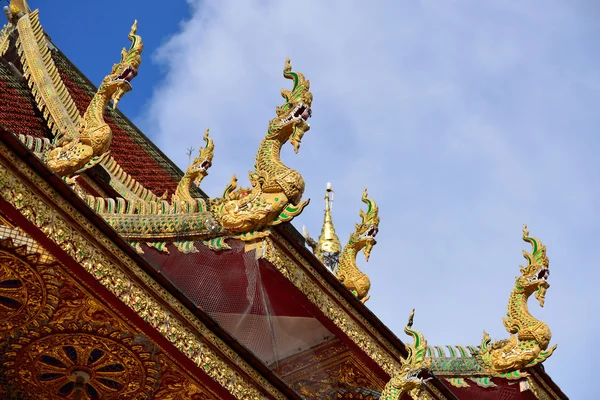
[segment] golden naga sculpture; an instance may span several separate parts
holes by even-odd
[[[361,223],[356,225],[356,230],[351,235],[339,258],[338,268],[335,273],[337,278],[364,303],[369,299],[368,293],[370,289],[370,281],[367,275],[358,269],[356,262],[356,255],[362,249],[368,262],[372,248],[376,243],[375,236],[377,235],[379,223],[378,208],[374,200],[368,198],[367,190],[365,187],[362,197],[362,201],[368,205],[367,213],[360,211]]]
[[[324,220],[321,233],[318,239],[318,242],[310,236],[305,226],[303,226],[303,231],[306,241],[318,259],[333,272],[338,263],[339,257],[341,250],[341,243],[335,231],[331,214],[334,193],[331,187],[331,183],[327,184],[325,199],[325,211]]]
[[[526,224],[523,229],[523,240],[531,244],[533,248],[532,253],[522,252],[528,264],[520,268],[521,276],[517,277],[515,285],[509,299],[507,317],[503,319],[505,327],[511,335],[509,339],[492,343],[488,334],[484,332],[484,336],[479,353],[477,357],[481,365],[491,373],[497,375],[517,371],[541,363],[553,353],[557,346],[547,349],[551,338],[551,332],[548,326],[535,318],[529,313],[527,303],[530,296],[534,294],[543,308],[545,298],[545,294],[550,285],[547,281],[549,274],[549,261],[546,255],[546,248],[539,239],[530,237]]]
[[[411,398],[420,398],[419,394],[425,382],[432,378],[422,379],[429,374],[428,370],[431,366],[431,358],[426,358],[427,346],[427,342],[421,332],[412,329],[414,314],[414,308],[410,315],[409,320],[403,331],[408,335],[412,336],[414,341],[412,345],[405,345],[408,352],[408,356],[404,362],[399,372],[395,374],[386,385],[380,397],[380,400],[398,400],[405,392],[417,391],[410,394],[417,394]]]
[[[56,136],[55,141],[56,147],[47,154],[46,161],[47,165],[52,171],[61,176],[69,176],[80,172],[96,164],[106,157],[112,140],[112,133],[111,129],[104,119],[105,108],[112,99],[114,109],[123,95],[132,89],[131,81],[137,75],[141,60],[141,54],[143,50],[142,38],[137,33],[137,21],[135,21],[128,36],[132,43],[129,50],[123,49],[121,53],[121,61],[113,66],[111,73],[105,77],[91,101],[82,119],[79,129],[79,135],[75,137]]]
[[[203,138],[206,144],[204,148],[200,148],[198,157],[196,157],[191,165],[187,169],[183,177],[180,181],[172,197],[172,201],[186,201],[194,207],[195,203],[190,191],[192,185],[199,186],[202,181],[208,174],[208,170],[211,166],[214,153],[214,142],[209,136],[209,129],[206,129]],[[190,211],[196,211],[195,208]]]
[[[297,153],[303,134],[311,128],[307,122],[311,114],[312,95],[309,89],[309,81],[300,73],[292,71],[289,59],[286,59],[283,76],[295,82],[292,91],[281,90],[286,103],[276,109],[277,115],[269,124],[266,136],[261,142],[255,161],[255,170],[249,173],[252,188],[238,188],[235,175],[221,198],[192,198],[189,194],[189,182],[182,182],[174,199],[186,201],[137,203],[126,205],[123,200],[112,200],[116,207],[105,207],[101,205],[110,202],[100,198],[88,199],[88,203],[100,212],[108,223],[123,236],[133,242],[140,241],[147,242],[157,238],[162,242],[173,239],[188,241],[202,240],[213,249],[225,249],[229,247],[221,240],[232,236],[247,241],[265,234],[258,230],[291,220],[302,211],[309,201],[301,201],[305,185],[300,173],[284,165],[280,158],[281,147],[289,141]],[[212,142],[207,142],[207,147],[199,158],[206,158],[199,163],[202,167],[213,147]]]
[[[301,174],[281,163],[280,154],[282,146],[289,140],[297,154],[302,137],[311,128],[307,122],[311,114],[312,94],[309,90],[310,82],[300,73],[292,71],[290,60],[286,59],[283,76],[294,81],[293,91],[282,89],[281,93],[286,102],[280,107],[276,108],[277,117],[270,121],[266,136],[260,144],[255,161],[255,170],[248,175],[253,188],[235,188],[235,182],[232,186],[233,190],[228,190],[222,202],[213,202],[214,211],[217,219],[228,232],[241,233],[252,231],[268,225],[273,225],[290,220],[301,212],[309,201],[300,202],[305,188],[305,184]]]

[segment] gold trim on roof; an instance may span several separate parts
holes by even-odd
[[[10,33],[11,29],[10,29],[9,25],[5,25],[0,32],[0,57],[4,55],[8,49],[10,41]]]
[[[150,277],[126,254],[115,246],[114,242],[105,236],[85,217],[75,210],[45,181],[34,172],[2,143],[0,144],[0,167],[0,195],[79,264],[99,282],[148,323],[215,381],[237,398],[262,400],[265,396],[263,390],[278,400],[286,397],[204,325],[167,291]],[[47,203],[45,197],[53,200]]]
[[[47,45],[45,34],[38,17],[39,9],[28,14],[23,16],[17,22],[19,37],[17,41],[17,48],[23,67],[24,74],[31,89],[38,107],[42,112],[51,130],[54,135],[60,134],[75,138],[78,134],[78,126],[82,117],[61,78]]]
[[[334,227],[331,213],[334,193],[330,184],[328,181],[325,196],[325,207],[324,220],[320,235],[317,242],[310,236],[307,229],[303,225],[303,233],[307,243],[311,248],[318,259],[332,271],[336,268],[342,247],[339,238],[336,233]]]
[[[307,296],[308,300],[318,308],[339,328],[366,354],[370,357],[385,371],[390,375],[400,368],[400,362],[402,358],[397,349],[392,346],[355,310],[335,291],[329,292],[326,288],[330,286],[320,275],[316,276],[311,267],[308,275],[301,265],[305,263],[295,249],[275,232],[270,232],[273,238],[278,239],[277,243],[270,237],[263,239],[261,247],[257,248],[257,256],[268,261],[299,289]],[[378,343],[379,342],[389,345],[387,349]],[[357,322],[349,313],[349,312],[356,318],[363,323]],[[280,245],[288,251],[281,250]],[[288,255],[287,251],[291,252],[292,256]],[[370,327],[371,333],[366,332]],[[373,336],[377,337],[380,340],[375,340]],[[345,310],[341,305],[342,303],[346,308]]]

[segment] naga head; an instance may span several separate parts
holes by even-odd
[[[550,285],[547,281],[549,274],[549,260],[546,254],[546,248],[539,239],[530,237],[526,225],[524,225],[523,232],[523,240],[532,244],[532,254],[523,250],[523,255],[527,261],[527,267],[520,266],[521,276],[517,278],[516,285],[516,290],[523,292],[528,296],[534,293],[540,304],[543,307],[545,299],[545,294]]]
[[[5,13],[9,22],[15,25],[22,16],[27,14],[31,12],[31,10],[28,5],[26,0],[11,0],[8,7],[5,7]]]
[[[208,175],[208,170],[211,166],[214,153],[214,144],[213,140],[209,136],[209,129],[206,129],[203,138],[206,144],[204,148],[200,148],[198,157],[196,157],[191,165],[187,168],[186,175],[195,181],[201,177]]]
[[[378,232],[378,228],[380,219],[378,215],[378,208],[374,200],[368,198],[367,188],[364,188],[362,200],[368,207],[366,213],[360,209],[361,223],[355,225],[356,229],[351,238],[354,243],[355,248],[358,250],[362,249],[365,255],[366,260],[368,261],[373,246],[377,243],[375,238]]]
[[[132,89],[131,82],[137,75],[141,62],[141,54],[143,50],[142,38],[136,34],[137,30],[137,20],[135,20],[131,28],[128,38],[132,43],[129,50],[123,48],[121,52],[121,61],[113,66],[111,73],[105,77],[100,86],[99,91],[104,90],[113,101],[113,108],[116,108],[119,101],[123,95]]]
[[[297,154],[303,134],[311,128],[307,122],[311,115],[312,93],[309,91],[310,83],[301,73],[292,71],[292,67],[289,59],[286,59],[283,75],[288,79],[293,80],[294,84],[292,92],[282,88],[281,93],[286,102],[281,106],[276,108],[277,117],[270,121],[267,139],[277,139],[284,143],[289,139]]]
[[[395,374],[390,383],[404,392],[408,392],[414,389],[420,389],[425,381],[429,380],[431,375],[429,369],[431,366],[431,358],[426,358],[427,342],[420,331],[412,329],[414,314],[415,310],[413,309],[410,315],[409,320],[403,331],[408,335],[412,336],[414,341],[412,345],[405,344],[408,354],[399,372]]]

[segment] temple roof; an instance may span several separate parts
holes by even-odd
[[[190,308],[214,319],[234,341],[250,349],[246,357],[256,363],[263,362],[275,371],[297,354],[316,354],[316,349],[339,339],[344,351],[373,373],[371,387],[359,387],[362,396],[376,395],[383,387],[384,378],[397,374],[397,366],[407,365],[406,346],[358,301],[366,301],[370,284],[352,288],[326,271],[322,264],[308,254],[297,232],[287,222],[300,213],[307,202],[300,203],[304,186],[300,192],[294,184],[299,174],[286,171],[288,181],[281,179],[276,182],[288,203],[276,220],[264,225],[252,225],[245,231],[223,229],[220,236],[208,236],[215,213],[210,214],[212,204],[234,204],[249,193],[242,187],[233,197],[227,190],[221,199],[206,199],[195,193],[187,201],[178,190],[186,178],[191,192],[195,191],[189,174],[209,169],[212,159],[212,148],[210,158],[199,156],[197,169],[192,165],[185,174],[119,111],[104,106],[103,117],[112,132],[109,158],[105,148],[101,161],[81,172],[85,194],[79,196],[120,235],[118,240],[128,239],[167,290],[190,304]],[[67,118],[70,128],[81,127],[79,134],[90,126],[79,125],[98,90],[49,40],[40,29],[30,47],[47,46],[35,60],[54,85],[44,86],[31,77],[34,63],[28,65],[16,31],[0,39],[0,126],[18,136],[30,150],[41,154],[32,138],[44,139],[47,144],[61,128],[59,116],[76,115],[73,119]],[[500,397],[527,391],[523,374],[515,377],[487,373],[475,358],[478,349],[447,346],[450,355],[438,346],[427,348],[427,357],[431,364],[431,370],[453,386],[453,392],[463,398],[463,389],[475,390],[497,388]],[[284,71],[284,77],[294,80],[294,91],[282,91],[287,103],[276,111],[282,125],[309,118],[312,99],[307,79],[292,70],[288,59]],[[368,198],[366,188],[362,199],[368,206],[367,212],[361,211],[361,224],[357,224],[356,241],[367,241],[358,250],[364,249],[367,256],[375,242],[379,218],[375,202]],[[328,187],[324,224],[319,242],[322,252],[339,254],[341,245],[333,227]],[[43,90],[51,87],[54,101],[61,97],[58,116],[52,114]],[[447,398],[454,398],[441,381],[432,376],[431,391]],[[102,167],[108,176],[105,187],[96,187],[94,181]],[[539,366],[534,370],[538,379],[545,380],[543,369]],[[306,359],[302,368],[317,370],[317,366]],[[270,176],[271,172],[255,176],[253,184]],[[295,105],[290,101],[300,97],[307,103]],[[286,378],[282,380],[292,388],[297,382]],[[336,377],[323,381],[329,386],[338,381]],[[320,365],[322,376],[330,370]],[[367,289],[358,298],[358,289]],[[262,162],[271,168],[270,159]],[[216,252],[228,248],[228,253]]]
[[[177,166],[154,145],[140,130],[119,111],[107,107],[105,119],[113,131],[113,137],[110,154],[129,175],[149,190],[159,196],[166,191],[173,193],[183,173]],[[28,135],[41,138],[52,138],[53,136],[44,115],[38,107],[35,98],[22,75],[22,71],[14,44],[15,38],[11,37],[11,42],[8,50],[0,63],[0,123],[9,131],[17,135]],[[84,113],[97,89],[67,58],[59,49],[51,45],[51,55],[62,80],[80,113]]]

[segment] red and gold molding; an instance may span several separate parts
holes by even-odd
[[[17,245],[22,236],[16,240],[5,238],[0,240],[0,295],[2,299],[0,306],[0,343],[3,355],[0,367],[4,378],[0,382],[0,396],[10,397],[20,392],[42,400],[70,397],[74,389],[74,378],[78,372],[88,376],[83,388],[88,396],[109,399],[123,398],[144,399],[194,398],[195,394],[201,394],[203,399],[218,399],[228,394],[215,384],[205,375],[191,373],[123,315],[94,296],[91,290],[75,280],[64,265],[52,257],[47,250],[28,237],[26,244]],[[8,225],[2,225],[0,235],[6,237]],[[9,221],[4,216],[1,221]]]
[[[342,399],[346,396],[355,396],[347,398],[366,399],[372,398],[384,389],[385,382],[366,367],[362,361],[339,340],[334,340],[283,360],[278,365],[277,372],[284,380],[302,396],[309,398],[330,399]]]
[[[157,333],[153,339],[162,346],[173,346],[184,356],[188,364],[201,371],[229,392],[234,398],[257,399],[268,397],[280,399],[286,398],[283,394],[225,343],[145,271],[93,223],[81,213],[4,144],[0,142],[0,209],[38,242],[54,254],[60,254],[65,258],[60,260],[72,271],[84,271],[93,278],[93,290],[108,294],[99,296],[103,298],[114,298],[120,305],[124,304],[134,317],[153,329],[143,331]],[[28,229],[28,224],[36,229]]]
[[[258,257],[263,258],[271,263],[289,280],[324,314],[369,357],[390,376],[400,367],[402,358],[399,350],[390,343],[353,307],[316,272],[285,239],[275,232],[271,232],[272,237],[266,238],[256,250]]]

